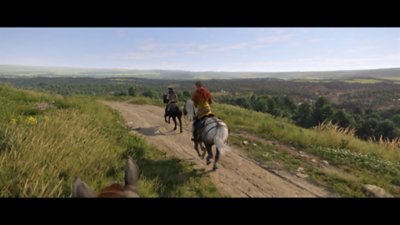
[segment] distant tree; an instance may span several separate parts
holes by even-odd
[[[237,102],[235,103],[241,107],[249,109],[251,109],[251,104],[249,99],[244,97],[241,97],[237,98],[235,102]]]
[[[252,94],[250,98],[251,103],[252,102],[256,102],[257,98],[258,97],[254,94]]]
[[[292,119],[294,120],[296,124],[306,128],[312,127],[313,126],[313,122],[311,106],[306,102],[304,103],[302,103],[298,108]]]
[[[398,126],[400,126],[400,114],[397,114],[392,117],[392,121]]]
[[[122,91],[116,91],[115,93],[114,91],[114,96],[125,96],[128,94],[126,92]]]
[[[357,106],[352,110],[354,114],[357,114],[362,115],[363,113],[362,109],[358,106]]]
[[[377,125],[376,130],[375,137],[378,138],[381,136],[384,138],[387,138],[391,139],[395,138],[395,127],[392,121],[385,119],[387,120],[385,120]]]
[[[356,131],[356,135],[360,137],[360,138],[367,139],[372,136],[376,137],[375,135],[378,124],[378,121],[374,118],[370,118],[359,124]]]
[[[155,93],[156,92],[150,89],[147,90],[145,90],[142,95],[146,97],[155,98],[157,98],[157,94]]]
[[[371,108],[369,108],[365,110],[365,114],[368,115],[374,112],[373,111]]]
[[[321,97],[315,102],[313,114],[313,118],[316,124],[322,123],[323,122],[331,117],[333,113],[333,110],[328,101],[325,97]]]
[[[283,105],[291,112],[295,112],[296,108],[297,108],[296,105],[292,99],[293,98],[288,97],[290,96],[287,96],[283,97]]]
[[[183,91],[183,93],[182,94],[184,99],[186,99],[191,98],[191,94],[187,91]]]
[[[333,114],[332,118],[332,122],[335,124],[339,124],[338,125],[345,128],[350,126],[351,125],[351,121],[347,113],[346,113],[342,110],[338,110],[337,112]]]
[[[273,114],[276,110],[276,104],[274,100],[272,99],[267,99],[267,112],[271,114]]]
[[[134,87],[129,87],[128,91],[128,95],[131,96],[136,96],[136,91]]]
[[[261,98],[257,98],[253,104],[253,109],[260,112],[267,112],[268,106],[268,97],[259,97]]]

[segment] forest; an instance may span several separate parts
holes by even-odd
[[[314,127],[321,123],[329,121],[344,128],[354,129],[356,136],[365,140],[371,139],[376,140],[382,139],[393,140],[400,136],[400,99],[399,84],[397,80],[364,78],[350,79],[299,80],[287,80],[272,78],[209,80],[204,80],[203,84],[212,92],[214,101],[238,106],[248,109],[270,114],[276,117],[286,118],[290,122],[305,128]],[[181,102],[190,97],[195,88],[193,80],[164,80],[120,77],[104,78],[76,77],[21,77],[17,78],[0,78],[0,83],[7,83],[17,87],[39,90],[62,95],[85,95],[102,96],[106,95],[123,96],[145,96],[161,100],[163,94],[169,86],[174,87]]]

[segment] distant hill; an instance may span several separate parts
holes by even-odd
[[[61,77],[65,76],[72,77],[92,77],[96,78],[113,77],[134,77],[152,79],[190,80],[197,79],[230,79],[253,78],[268,78],[291,79],[340,79],[358,77],[378,78],[387,77],[400,77],[400,68],[375,69],[365,70],[353,70],[331,71],[321,71],[317,72],[313,71],[307,72],[215,72],[211,71],[201,72],[195,72],[179,70],[139,70],[117,69],[100,69],[84,68],[62,67],[44,67],[36,66],[14,65],[0,65],[0,77],[5,77],[9,78],[16,77]]]

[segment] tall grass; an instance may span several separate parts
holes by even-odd
[[[321,183],[339,195],[351,197],[362,197],[370,195],[363,188],[363,184],[376,184],[396,196],[400,196],[400,190],[396,187],[400,186],[400,155],[399,140],[374,140],[364,141],[356,138],[354,130],[342,128],[329,122],[323,123],[311,129],[305,129],[291,124],[280,118],[275,118],[268,114],[261,113],[233,106],[220,104],[214,104],[213,109],[214,113],[226,122],[235,135],[231,135],[233,142],[241,146],[256,160],[270,167],[283,166],[286,170],[295,171],[299,166],[306,168],[306,172],[314,182]],[[315,155],[310,158],[303,158],[295,151],[279,150],[279,145],[269,144],[271,139],[278,140],[281,144],[294,146],[298,149]],[[263,143],[257,143],[257,146],[250,145],[242,146],[243,139],[239,137],[243,131],[258,137],[262,137]],[[328,160],[330,165],[335,165],[331,170],[317,164],[310,159],[316,156]]]
[[[208,177],[203,177],[201,171],[195,171],[190,164],[168,157],[142,139],[128,134],[128,130],[123,125],[123,119],[117,112],[98,102],[95,98],[84,96],[65,97],[17,89],[0,84],[0,197],[70,197],[73,180],[78,176],[96,190],[115,182],[123,183],[124,169],[125,165],[124,160],[128,154],[136,160],[140,170],[139,194],[144,197],[175,197],[184,196],[188,197],[199,196],[211,197],[220,195]],[[37,103],[47,103],[55,106],[44,110],[37,109]]]
[[[273,118],[270,114],[262,113],[240,108],[240,107],[221,104],[214,104],[213,111],[227,122],[231,130],[239,131],[244,130],[265,137],[273,138],[305,149],[311,149],[316,147],[337,148],[343,148],[352,151],[365,154],[370,154],[386,160],[398,163],[400,162],[400,146],[398,140],[388,141],[389,140],[369,141],[364,141],[354,136],[354,130],[341,128],[336,125],[329,123],[324,123],[312,129],[305,129],[292,124],[280,118]]]
[[[70,185],[76,176],[80,176],[82,179],[90,181],[94,179],[102,180],[96,186],[103,185],[111,180],[106,178],[106,171],[111,167],[117,167],[120,161],[114,151],[121,151],[121,149],[117,149],[105,138],[98,138],[100,131],[90,116],[81,113],[73,108],[69,110],[58,110],[57,112],[49,113],[47,122],[41,121],[34,125],[24,124],[23,123],[9,126],[5,128],[3,136],[3,143],[4,149],[2,149],[0,167],[2,172],[1,183],[7,192],[2,192],[1,195],[27,197],[34,197],[49,196],[60,197],[70,192]]]

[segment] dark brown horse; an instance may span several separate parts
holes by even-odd
[[[178,129],[177,128],[177,123],[176,118],[178,118],[179,122],[180,129],[180,133],[182,133],[182,112],[176,103],[170,103],[169,107],[166,111],[164,116],[165,120],[166,123],[170,123],[171,116],[173,120],[175,125],[174,130]],[[166,103],[168,102],[166,98],[168,96],[164,95],[163,98],[163,102]],[[168,116],[168,121],[167,119]]]

